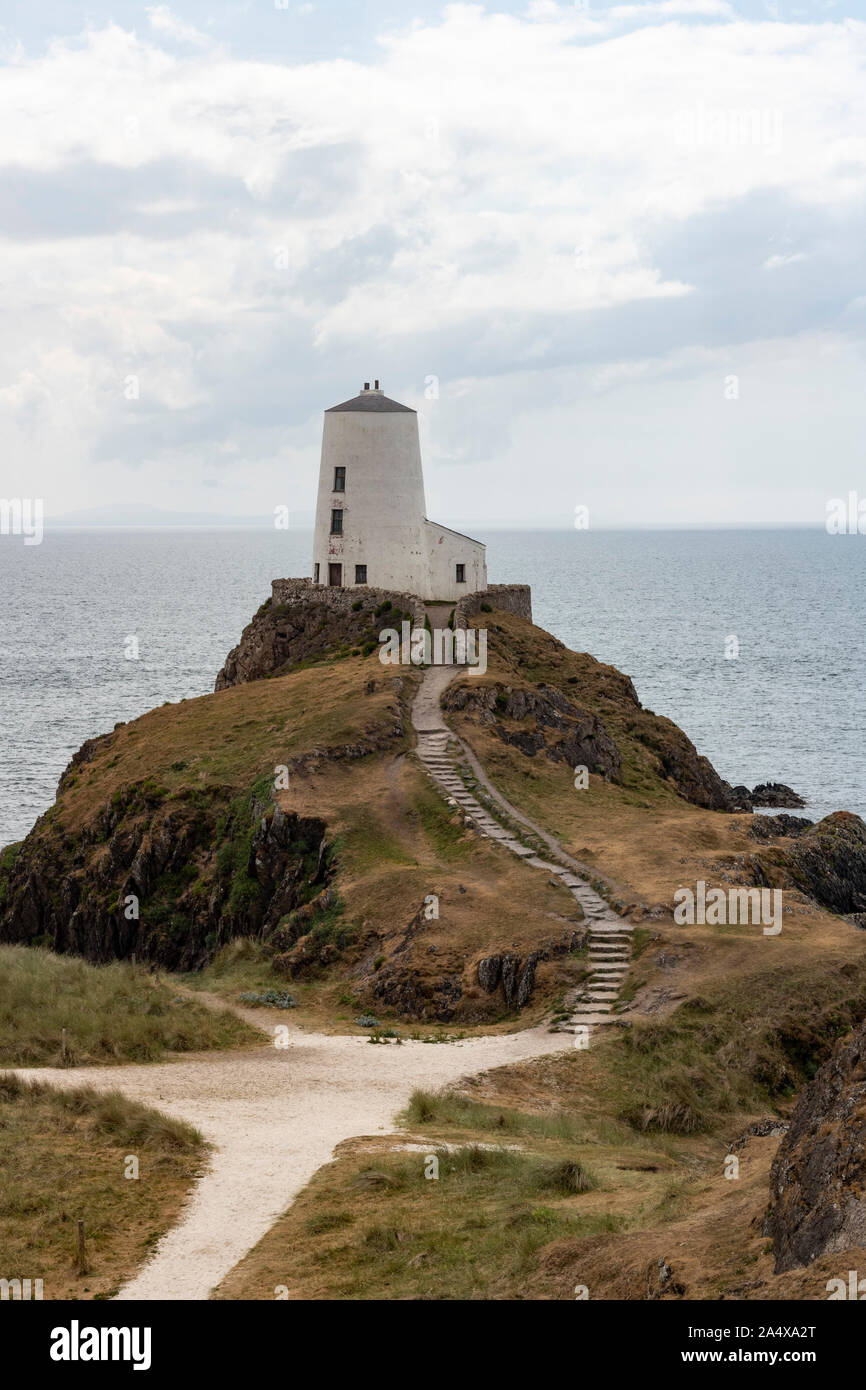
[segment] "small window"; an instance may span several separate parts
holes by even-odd
[[[320,576],[320,565],[318,562],[314,562],[314,584],[319,584]]]
[[[339,509],[333,509],[331,513],[331,535],[343,535],[343,511],[340,507]]]
[[[364,564],[357,564],[355,567],[355,584],[367,584],[367,566]]]
[[[333,492],[345,492],[345,479],[346,471],[345,467],[336,466],[334,470],[334,477]]]
[[[456,583],[465,583],[465,564],[461,563],[456,563]]]

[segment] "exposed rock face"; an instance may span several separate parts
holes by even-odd
[[[823,1065],[801,1096],[772,1167],[770,1181],[771,1205],[764,1231],[773,1238],[776,1274],[809,1264],[820,1256],[866,1244],[866,1024],[860,1024],[851,1041],[838,1047],[831,1059]]]
[[[505,1004],[508,1009],[525,1007],[531,998],[538,962],[567,954],[581,948],[587,941],[589,929],[582,927],[577,930],[565,932],[561,941],[529,953],[524,960],[514,953],[505,953],[482,958],[477,964],[476,971],[478,982],[487,994],[494,994],[501,984]]]
[[[730,788],[731,798],[731,810],[735,812],[750,812],[754,809],[750,791],[745,785],[736,785]]]
[[[737,808],[737,800],[730,785],[721,778],[707,758],[699,754],[689,739],[673,722],[661,716],[652,716],[652,723],[643,722],[634,735],[657,755],[660,774],[670,782],[684,799],[696,805],[713,810],[731,811]]]
[[[308,978],[316,975],[339,958],[343,949],[351,939],[351,928],[339,922],[340,899],[335,886],[330,884],[309,901],[290,911],[268,937],[267,946],[273,954],[273,969],[294,979]]]
[[[458,685],[447,689],[443,698],[443,708],[470,712],[505,742],[516,747],[530,758],[542,751],[553,761],[565,761],[572,767],[585,766],[592,772],[618,783],[621,779],[621,757],[618,748],[599,717],[569,701],[561,691],[550,685],[540,684],[537,689],[488,684],[483,686]],[[536,727],[513,729],[505,721],[531,721]]]
[[[493,956],[484,958],[478,962],[477,971],[479,984],[489,995],[495,991],[500,981],[502,972],[502,956]]]
[[[800,833],[791,845],[758,852],[754,856],[753,881],[759,884],[780,882],[795,887],[827,909],[842,915],[866,912],[866,823],[859,817],[847,812],[835,812]]]
[[[754,806],[773,808],[800,808],[806,805],[805,801],[787,785],[779,783],[765,783],[754,787],[751,793],[751,801]]]
[[[238,799],[227,792],[168,797],[146,782],[122,788],[73,839],[39,822],[0,878],[0,941],[44,944],[59,952],[73,952],[98,962],[136,955],[172,969],[195,969],[232,936],[266,934],[328,876],[324,821],[290,815],[255,793]],[[64,775],[87,757],[87,744]]]
[[[489,727],[495,735],[530,758],[541,752],[553,761],[563,761],[574,767],[582,766],[616,784],[622,781],[622,755],[609,726],[600,716],[574,701],[559,687],[541,681],[537,686],[456,682],[444,692],[443,708],[463,713]],[[734,789],[720,777],[708,759],[698,754],[690,740],[672,721],[643,710],[630,679],[613,668],[595,664],[604,682],[606,704],[615,706],[630,735],[653,753],[659,776],[667,780],[684,799],[708,809],[726,811],[751,810],[747,788]],[[552,638],[554,647],[563,647]]]
[[[813,821],[803,817],[797,817],[782,813],[775,816],[757,816],[749,827],[748,833],[750,838],[760,841],[765,841],[771,838],[778,837],[794,838],[803,834],[814,825]]]
[[[215,691],[289,670],[302,661],[352,649],[371,650],[378,643],[380,631],[391,626],[399,630],[403,619],[423,627],[424,610],[415,596],[362,586],[355,588],[331,588],[312,585],[309,580],[274,580],[272,594],[244,630],[240,642],[228,655],[215,683]]]

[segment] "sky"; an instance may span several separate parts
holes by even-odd
[[[639,3],[434,4],[409,0],[147,4],[7,1],[0,13],[0,442],[0,495],[43,498],[47,516],[122,503],[243,518],[285,507],[303,525],[314,507],[323,411],[378,377],[387,394],[418,409],[430,516],[461,526],[599,525],[823,525],[829,499],[866,490],[863,419],[866,312],[866,0],[643,0]]]

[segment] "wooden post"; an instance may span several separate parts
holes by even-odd
[[[85,1249],[84,1220],[79,1219],[77,1223],[78,1236],[77,1267],[78,1273],[83,1275],[87,1273]]]
[[[61,1047],[61,1057],[65,1062],[66,1056],[66,1029],[65,1026],[62,1030]]]

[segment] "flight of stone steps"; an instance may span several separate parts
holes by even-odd
[[[467,786],[458,768],[459,746],[447,726],[417,729],[417,755],[443,795],[458,806],[480,834],[496,841],[531,867],[557,877],[580,905],[589,928],[588,955],[590,972],[587,980],[566,1003],[568,1019],[556,1025],[559,1031],[588,1034],[592,1027],[612,1022],[615,1003],[629,966],[632,926],[621,919],[598,893],[570,867],[543,857],[533,848],[524,843],[519,834],[503,825]],[[488,788],[485,794],[492,799]]]

